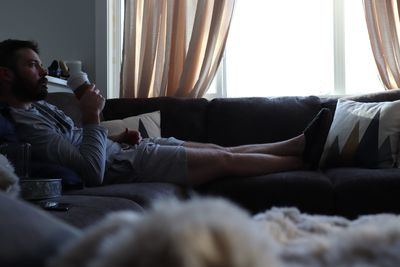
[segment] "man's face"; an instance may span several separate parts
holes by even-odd
[[[14,71],[14,78],[11,85],[12,94],[20,101],[27,102],[31,102],[35,101],[42,100],[47,96],[47,80],[45,76],[47,75],[47,70],[42,67],[41,61],[37,53],[32,50],[28,48],[24,48],[26,49],[21,49],[16,52],[16,63]]]

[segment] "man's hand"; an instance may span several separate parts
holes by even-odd
[[[94,85],[88,85],[89,87],[83,95],[80,100],[80,107],[82,114],[82,122],[84,125],[87,124],[99,124],[100,122],[100,114],[103,109],[105,104],[105,100],[103,96],[100,94],[98,89],[96,89]]]
[[[109,139],[113,140],[115,142],[121,143],[125,143],[130,145],[134,145],[139,144],[142,139],[140,132],[139,132],[135,130],[130,130],[127,128],[126,127],[125,131],[117,135],[111,136],[109,136]]]

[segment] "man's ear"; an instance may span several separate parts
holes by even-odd
[[[6,67],[4,67],[0,66],[0,81],[10,81],[14,78],[14,74],[12,70]]]

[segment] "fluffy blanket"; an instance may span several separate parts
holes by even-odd
[[[268,235],[279,251],[277,257],[281,266],[306,266],[310,267],[315,266],[355,267],[390,266],[400,266],[400,216],[387,214],[363,216],[356,220],[350,221],[340,217],[322,216],[314,216],[300,213],[297,209],[290,209],[274,209],[258,215],[254,218]]]
[[[0,190],[5,192],[10,195],[14,197],[18,195],[20,188],[18,183],[19,179],[15,174],[14,169],[12,165],[9,161],[4,155],[0,154]]]
[[[186,202],[159,203],[153,210],[143,214],[129,212],[115,213],[100,223],[87,230],[82,238],[69,244],[50,262],[50,266],[65,267],[120,267],[124,266],[147,267],[165,266],[170,267],[270,267],[330,266],[341,267],[400,266],[400,217],[393,215],[364,216],[352,222],[340,217],[314,216],[300,213],[297,209],[291,208],[272,209],[252,217],[244,211],[232,204],[220,199],[197,199]]]

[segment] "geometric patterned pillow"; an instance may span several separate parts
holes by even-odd
[[[320,168],[326,168],[344,166],[349,166],[371,168],[391,168],[397,165],[397,158],[399,142],[400,124],[400,101],[386,102],[362,103],[349,100],[339,99],[337,105],[333,120],[324,148],[320,163]]]

